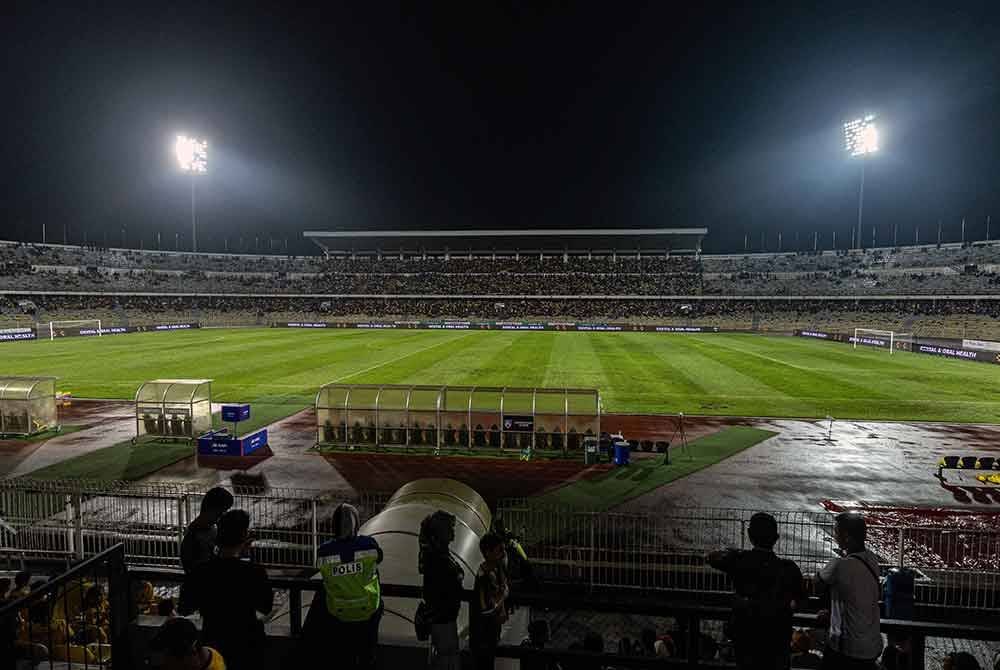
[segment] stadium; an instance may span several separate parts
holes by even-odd
[[[5,19],[4,208],[0,218],[0,669],[306,670],[329,667],[351,670],[656,670],[670,668],[933,670],[1000,670],[1000,242],[992,215],[1000,204],[996,12],[990,5],[754,3],[482,3],[369,3],[172,7],[22,3]]]
[[[995,446],[998,434],[1000,246],[994,243],[716,256],[700,253],[704,229],[444,233],[304,233],[318,245],[314,256],[228,255],[3,242],[0,282],[4,303],[4,426],[14,425],[18,379],[46,379],[56,414],[23,438],[8,434],[2,444],[6,519],[17,529],[12,549],[92,554],[122,539],[130,559],[161,566],[171,553],[169,534],[205,490],[221,482],[249,500],[267,563],[286,570],[310,564],[309,552],[329,529],[332,500],[350,499],[374,517],[397,490],[415,481],[457,480],[520,532],[539,570],[557,584],[585,574],[590,587],[717,593],[725,583],[686,566],[699,551],[740,541],[750,509],[776,510],[792,531],[793,557],[816,570],[827,553],[830,512],[857,509],[872,523],[882,561],[917,570],[917,600],[930,611],[958,607],[988,611],[996,606],[997,563]],[[266,445],[250,454],[192,444],[200,433],[228,426],[244,438],[264,429]],[[30,499],[82,494],[75,541],[58,529],[71,520]],[[183,402],[144,401],[156,380],[205,382]],[[223,406],[249,404],[250,419],[232,425],[223,420]],[[604,435],[621,435],[630,454],[615,453]],[[252,266],[253,273],[199,269]]]

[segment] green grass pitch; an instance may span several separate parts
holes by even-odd
[[[0,374],[59,376],[58,387],[80,397],[131,398],[142,381],[162,377],[212,377],[215,400],[256,402],[276,412],[284,405],[303,407],[311,403],[318,387],[327,382],[569,387],[595,387],[601,390],[606,411],[798,417],[994,422],[1000,421],[1000,367],[902,352],[895,353],[798,338],[740,334],[573,333],[567,332],[301,330],[277,329],[214,329],[2,344]]]

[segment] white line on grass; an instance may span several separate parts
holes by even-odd
[[[390,364],[448,343],[454,342],[469,336],[476,331],[472,331],[455,338],[433,344],[429,346],[403,355],[337,378],[328,383],[334,383],[342,381]]]

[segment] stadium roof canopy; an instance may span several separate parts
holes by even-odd
[[[442,254],[487,253],[601,253],[615,251],[622,253],[700,253],[702,238],[707,234],[707,228],[665,228],[609,229],[548,229],[448,231],[444,230],[404,231],[305,231],[304,237],[313,241],[327,254],[377,254],[420,253]]]

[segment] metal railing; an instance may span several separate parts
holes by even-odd
[[[675,508],[655,514],[595,512],[548,506],[523,500],[500,500],[496,512],[521,539],[538,572],[549,581],[565,581],[597,588],[685,593],[726,593],[731,589],[727,577],[705,565],[703,557],[709,551],[723,547],[748,548],[746,529],[754,509]],[[80,560],[121,542],[129,563],[147,566],[177,566],[183,531],[198,512],[205,487],[176,484],[145,484],[15,479],[0,481],[0,516],[14,532],[0,528],[0,554],[14,560],[53,559]],[[875,524],[869,525],[869,546],[879,557],[884,568],[909,567],[917,572],[916,599],[920,605],[994,611],[1000,611],[1000,531],[989,527],[969,528]],[[255,556],[262,564],[276,568],[306,568],[314,565],[318,546],[333,537],[332,510],[343,501],[356,505],[364,522],[383,508],[390,495],[282,489],[263,491],[235,490],[236,506],[249,512],[256,536]],[[833,557],[832,513],[822,512],[776,512],[781,537],[775,550],[796,562],[804,574],[811,575]]]
[[[747,529],[753,509],[674,508],[655,514],[594,512],[540,505],[526,500],[501,501],[496,513],[520,536],[529,556],[544,578],[582,582],[591,587],[682,592],[728,593],[732,586],[725,575],[705,565],[704,554],[721,547],[749,548]],[[893,567],[907,567],[917,572],[916,600],[921,605],[984,610],[1000,610],[1000,530],[989,528],[961,528],[937,526],[911,526],[871,523],[868,532],[868,546],[879,558],[884,572]],[[824,512],[774,512],[781,536],[775,551],[798,564],[804,575],[812,575],[834,557],[833,514]]]
[[[109,668],[114,655],[128,655],[129,589],[123,544],[117,544],[39,585],[32,585],[30,593],[0,607],[0,622],[4,622],[4,633],[0,638],[0,657],[10,660],[21,659],[31,662],[31,667],[41,663],[51,668],[57,665],[61,667]],[[14,638],[7,635],[12,631],[16,631]]]
[[[547,649],[501,644],[495,655],[500,658],[527,659],[582,663],[583,667],[652,668],[686,667],[691,668],[734,667],[718,658],[702,658],[700,653],[706,628],[702,623],[730,621],[732,612],[728,606],[712,606],[693,600],[679,600],[646,595],[612,593],[602,596],[581,593],[581,589],[544,592],[513,591],[511,598],[514,605],[530,607],[550,615],[556,611],[601,613],[673,619],[675,628],[677,657],[661,658],[571,650],[554,646]],[[880,623],[880,631],[910,642],[909,668],[922,670],[925,666],[926,638],[993,641],[1000,640],[1000,627],[994,620],[991,625],[896,620],[883,618]],[[268,581],[271,588],[284,595],[278,600],[288,604],[279,615],[288,617],[287,637],[298,638],[303,630],[304,595],[324,588],[320,580],[270,577]],[[129,570],[131,582],[144,581],[159,585],[180,583],[184,578],[180,573],[160,570]],[[409,585],[381,584],[383,597],[422,599],[422,587]],[[792,626],[810,629],[820,628],[817,613],[799,612],[793,616]],[[467,603],[475,596],[474,591],[466,590],[462,597]]]

